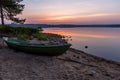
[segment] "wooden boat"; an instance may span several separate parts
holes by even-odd
[[[30,53],[39,54],[40,55],[44,55],[55,56],[60,55],[64,53],[70,48],[71,44],[67,44],[55,45],[50,45],[36,44],[29,43],[21,40],[11,38],[5,37],[3,37],[3,40],[7,43],[8,47],[9,47],[13,49],[25,52]]]

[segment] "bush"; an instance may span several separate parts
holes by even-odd
[[[39,28],[25,27],[13,27],[6,25],[2,26],[1,24],[0,27],[0,34],[7,34],[5,35],[10,36],[14,37],[12,36],[17,37],[20,39],[25,39],[23,40],[28,39],[30,39],[32,35],[33,36],[35,34],[37,34],[37,37],[39,37],[39,39],[42,38],[40,39],[44,39],[44,37],[38,36],[39,34],[40,35],[42,30],[39,26]]]
[[[16,27],[15,30],[16,33],[19,34],[26,34],[31,35],[35,33],[39,33],[39,29],[35,28],[27,27]]]
[[[0,33],[6,34],[13,33],[14,32],[14,28],[10,26],[4,25],[5,26],[0,26]]]
[[[39,33],[37,33],[33,35],[35,37],[39,40],[47,40],[47,36]]]
[[[20,34],[22,35],[18,35],[17,38],[21,40],[25,40],[30,39],[30,36],[25,34]]]

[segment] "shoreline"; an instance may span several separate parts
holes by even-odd
[[[120,76],[120,64],[116,62],[104,59],[104,58],[99,57],[89,54],[86,53],[82,51],[71,48],[65,53],[63,55],[50,57],[48,56],[42,56],[31,54],[27,54],[23,52],[16,51],[12,49],[9,49],[6,45],[4,48],[0,49],[0,74],[1,72],[0,78],[3,80],[17,80],[15,79],[24,80],[22,79],[27,80],[118,80],[120,79],[119,74]]]
[[[106,62],[115,64],[120,65],[120,62],[115,61],[111,60],[101,57],[90,54],[89,54],[85,52],[74,48],[70,48],[70,50],[74,51],[76,53],[82,53],[95,58],[96,59],[100,60],[101,61],[106,61]]]

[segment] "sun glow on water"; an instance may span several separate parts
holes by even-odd
[[[79,28],[46,28],[45,27],[44,32],[49,33],[59,34],[67,36],[71,36],[72,41],[69,42],[72,44],[72,47],[86,52],[90,54],[96,55],[102,57],[113,60],[120,62],[120,50],[119,48],[120,44],[119,40],[120,42],[120,36],[119,38],[120,33],[120,29],[118,28],[81,28],[77,27]],[[87,44],[88,48],[86,50],[85,47]]]

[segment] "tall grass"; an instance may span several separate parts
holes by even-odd
[[[18,37],[20,39],[25,39],[23,40],[30,39],[32,38],[30,37],[34,37],[34,36],[38,38],[40,40],[44,39],[45,41],[45,39],[41,34],[42,30],[43,29],[39,27],[39,28],[25,27],[14,27],[6,25],[4,26],[0,25],[0,34],[4,34],[10,37]]]

